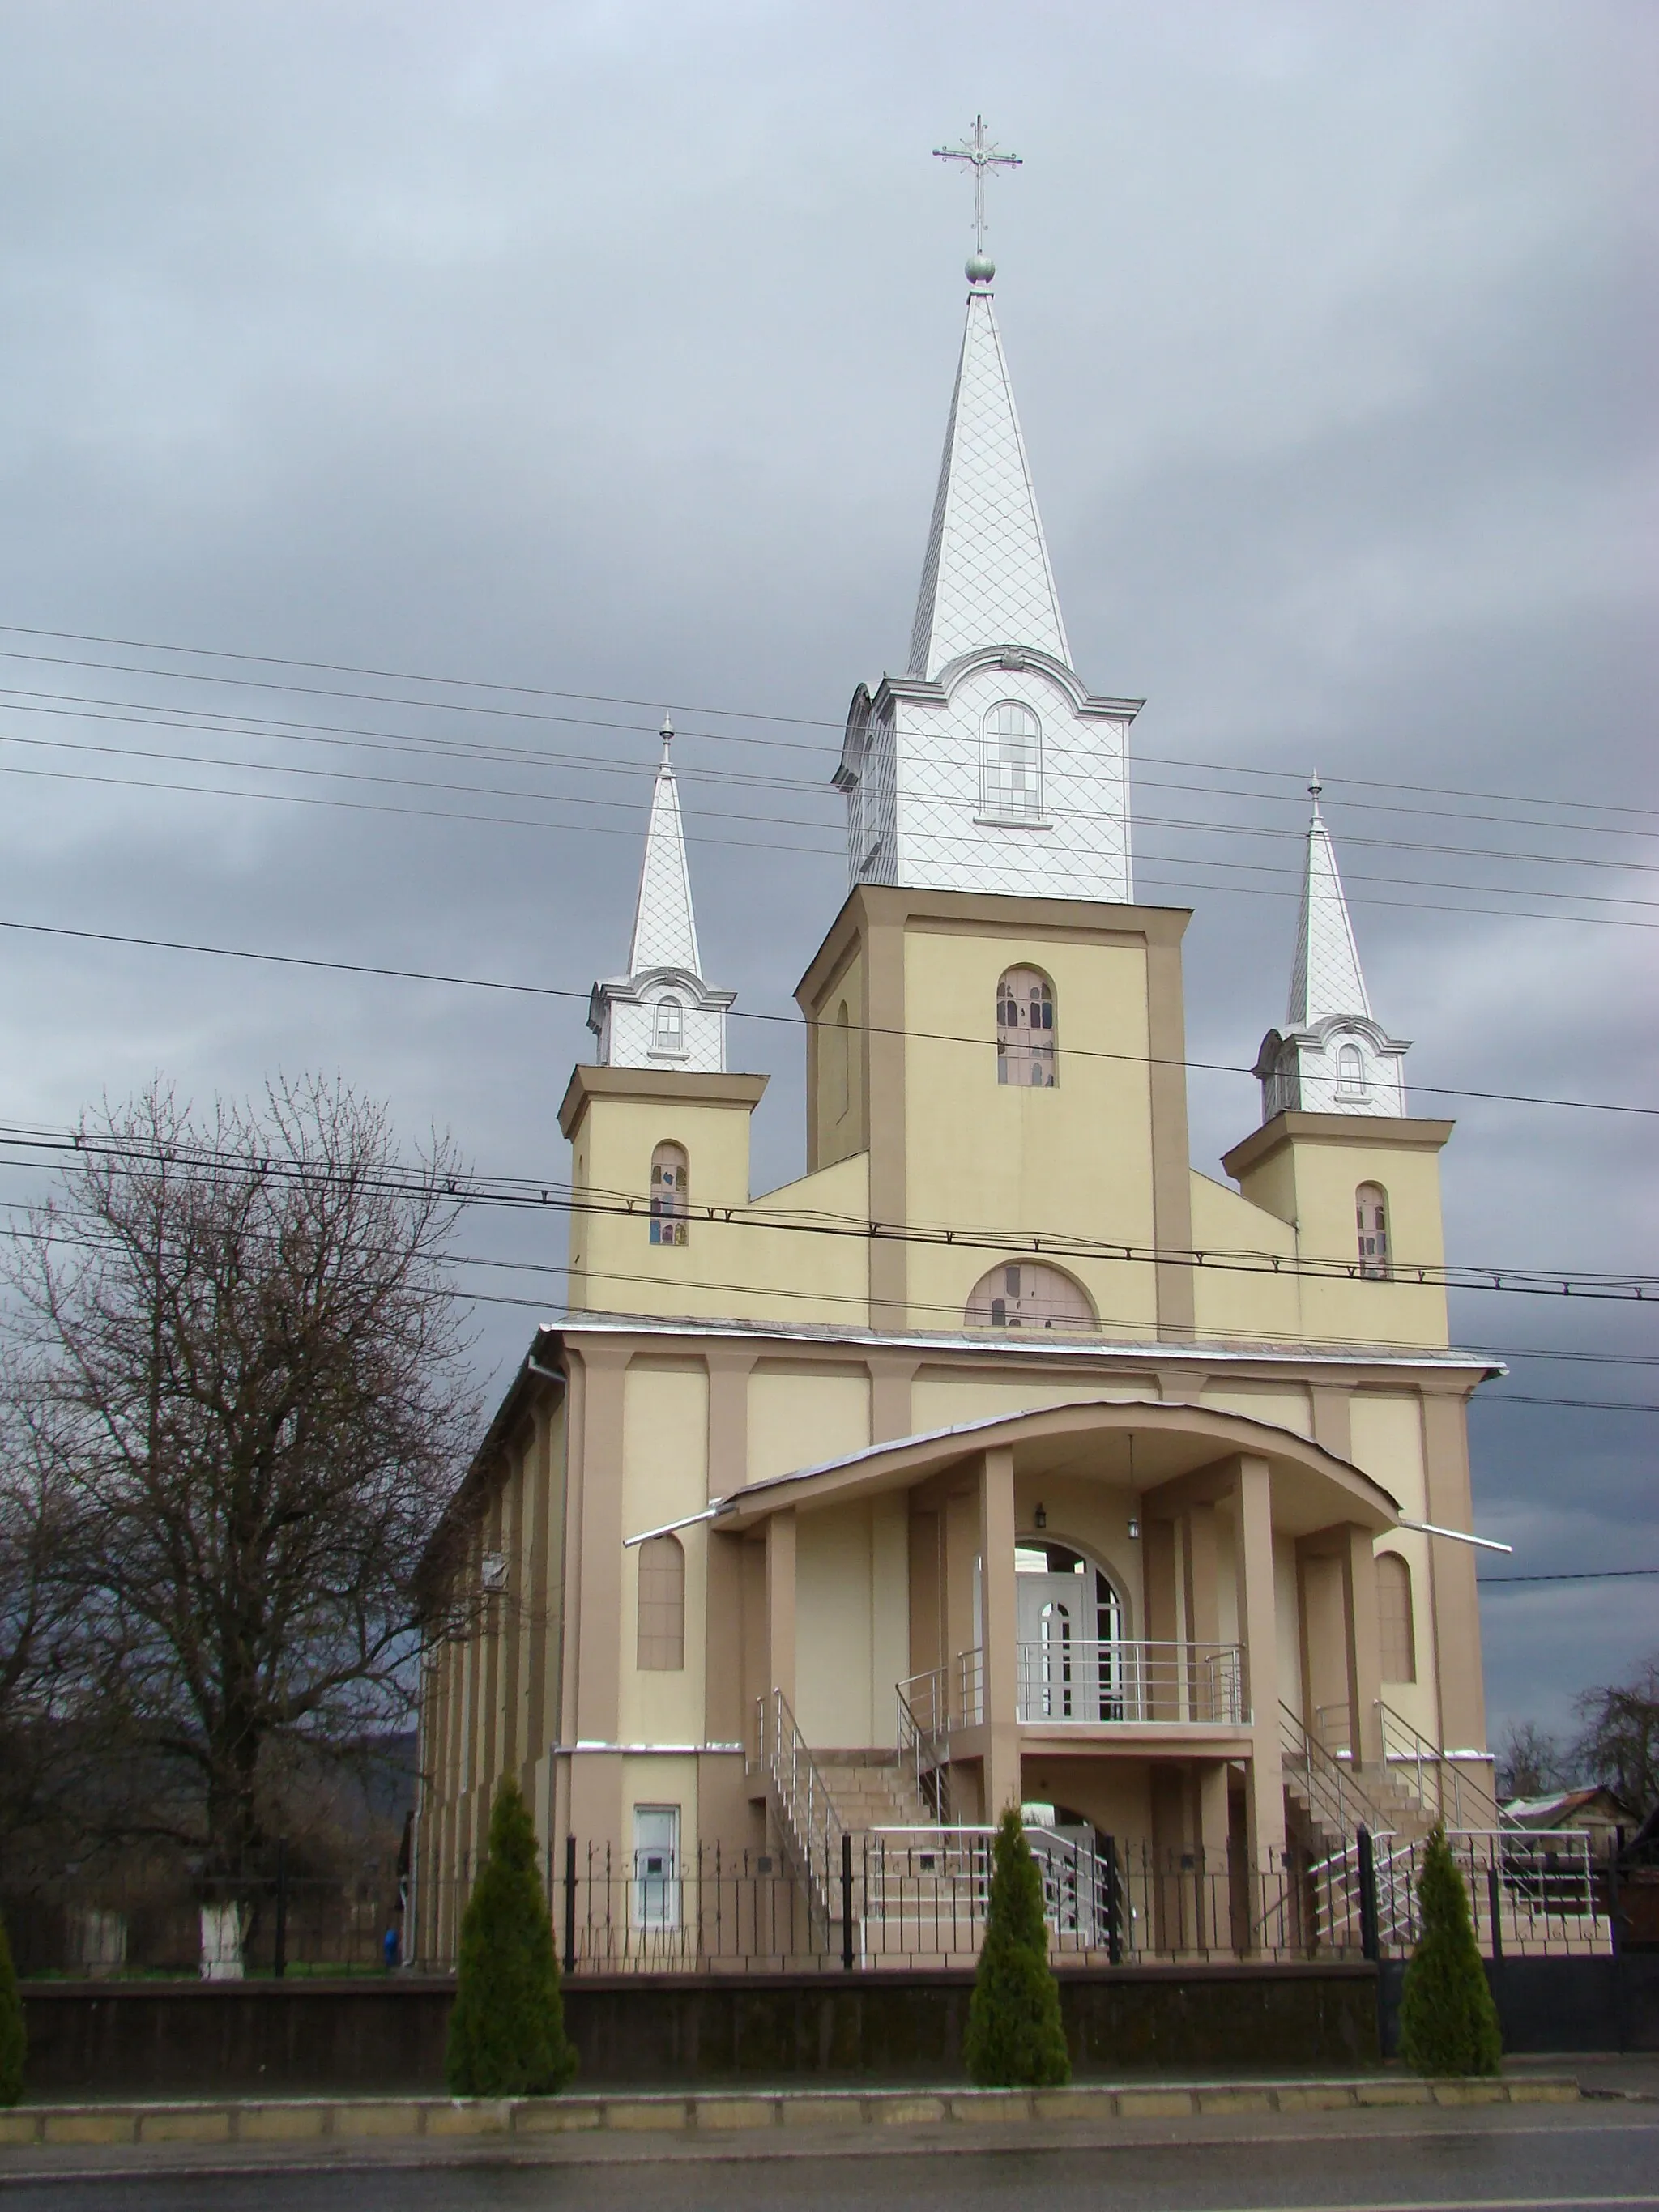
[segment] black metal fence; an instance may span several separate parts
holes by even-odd
[[[381,1973],[404,1962],[404,1899],[396,1874],[348,1877],[294,1876],[276,1862],[267,1871],[250,1875],[206,1877],[131,1867],[98,1876],[70,1876],[0,1892],[0,1902],[19,1975],[30,1977],[253,1978]]]
[[[643,1860],[570,1837],[546,1853],[542,1875],[556,1943],[568,1974],[815,1972],[972,1966],[983,1940],[993,1838],[988,1831],[955,1829],[842,1833],[799,1854],[705,1845],[684,1856],[654,1852]],[[280,1857],[258,1875],[205,1879],[139,1869],[106,1877],[69,1877],[0,1896],[20,1973],[28,1976],[185,1976],[226,1978],[453,1970],[475,1868],[408,1886],[394,1866],[349,1879],[289,1876]],[[1292,1848],[1252,1863],[1238,1851],[1182,1851],[1032,1831],[1055,1966],[1407,1956],[1416,1937],[1417,1850],[1380,1837],[1317,1860]],[[1493,1955],[1563,1955],[1610,1948],[1605,1880],[1580,1861],[1508,1834],[1456,1839],[1479,1939]]]

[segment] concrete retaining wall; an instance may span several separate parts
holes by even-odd
[[[1517,2054],[1659,2051],[1659,1950],[1626,1952],[1616,1956],[1519,1959],[1485,1962],[1502,2026],[1505,2051]],[[1398,2045],[1398,2009],[1406,1964],[1391,1960],[1380,1967],[1381,2044],[1385,2055],[1394,2057]]]
[[[453,1981],[398,1977],[353,1982],[24,1984],[29,2040],[27,2093],[205,2094],[225,2090],[440,2090]],[[667,2086],[706,2081],[958,2081],[971,1974],[871,1972],[854,1975],[621,1977],[567,1985],[566,2022],[582,2057],[581,2083]],[[1098,2078],[1127,2068],[1318,2068],[1345,2072],[1377,2062],[1376,1972],[1368,1966],[1108,1969],[1060,1977],[1063,2009],[1077,2076]]]

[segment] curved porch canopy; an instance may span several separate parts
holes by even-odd
[[[1222,1483],[1231,1463],[1243,1455],[1264,1462],[1269,1473],[1272,1525],[1287,1536],[1310,1534],[1339,1522],[1357,1524],[1375,1534],[1398,1525],[1401,1509],[1384,1487],[1357,1467],[1296,1431],[1246,1417],[1176,1401],[1094,1399],[992,1418],[876,1444],[833,1461],[757,1480],[716,1502],[711,1516],[714,1528],[735,1533],[757,1528],[779,1510],[826,1504],[914,1486],[950,1468],[1005,1447],[1012,1451],[1014,1476],[1095,1476],[1143,1496],[1178,1482],[1196,1495],[1210,1469]]]

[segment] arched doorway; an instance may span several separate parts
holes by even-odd
[[[1074,1548],[1032,1536],[1017,1540],[1015,1554],[1018,1714],[1021,1722],[1103,1723],[1129,1718],[1125,1709],[1125,1608],[1121,1595],[1103,1567]]]

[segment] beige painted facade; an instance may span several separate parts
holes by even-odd
[[[560,1112],[572,1148],[571,1312],[539,1332],[458,1497],[428,1577],[436,1622],[424,1672],[417,1871],[429,1952],[455,1876],[477,1861],[497,1778],[519,1774],[545,1838],[630,1855],[645,1817],[675,1815],[680,1851],[775,1848],[787,1825],[757,1753],[757,1715],[781,1694],[815,1756],[891,1760],[904,1697],[943,1716],[954,1819],[988,1820],[1009,1801],[1053,1804],[1127,1842],[1275,1850],[1310,1830],[1305,1738],[1382,1791],[1405,1747],[1480,1778],[1486,1741],[1473,1552],[1401,1522],[1471,1528],[1465,1404],[1490,1367],[1449,1349],[1443,1292],[1415,1277],[1443,1259],[1438,1163],[1448,1122],[1284,1112],[1227,1155],[1227,1184],[1188,1161],[1179,910],[862,886],[849,896],[798,991],[807,1026],[808,1173],[778,1192],[750,1195],[748,1134],[763,1077],[580,1066]],[[1030,1576],[1044,1558],[1081,1561],[1079,1588],[1113,1594],[1097,1676],[1076,1709],[1057,1710]],[[1055,1081],[1023,1089],[997,1080],[997,983],[1010,969],[1037,969],[1053,992]],[[1085,1299],[1088,1320],[1062,1328],[969,1326],[969,1302],[988,1273],[1055,1267]],[[660,1607],[641,1619],[642,1537],[671,1528],[683,1568],[678,1665],[661,1664]],[[690,1174],[674,1242],[653,1241],[652,1157],[662,1145],[681,1147]],[[1388,1269],[1364,1274],[1356,1259],[1356,1189],[1386,1194]]]

